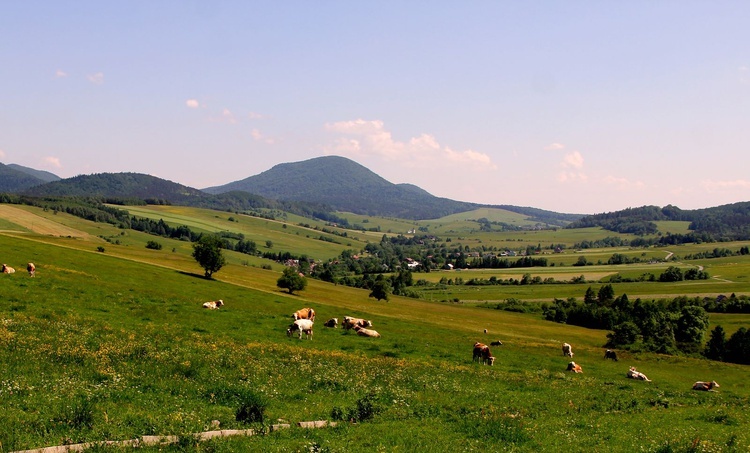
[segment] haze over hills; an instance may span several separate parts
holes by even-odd
[[[144,200],[150,203],[169,203],[224,210],[239,211],[261,208],[278,209],[310,217],[329,218],[332,212],[352,212],[358,214],[417,220],[439,218],[447,215],[475,210],[480,207],[493,207],[526,215],[533,221],[553,226],[567,226],[575,228],[600,227],[620,233],[653,234],[657,232],[656,222],[666,220],[691,221],[691,229],[697,234],[706,234],[714,238],[750,238],[750,201],[697,210],[682,210],[674,206],[659,207],[647,206],[587,216],[574,214],[563,214],[534,208],[509,205],[483,205],[437,197],[412,184],[393,184],[358,163],[342,157],[328,156],[300,162],[279,164],[260,174],[223,185],[200,190],[148,175],[136,173],[108,173],[85,175],[62,179],[52,174],[12,164],[0,166],[0,192],[15,193],[36,197],[94,197],[123,200]]]

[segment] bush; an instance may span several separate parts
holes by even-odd
[[[249,391],[240,396],[240,404],[235,413],[235,420],[246,423],[251,423],[255,422],[262,423],[264,420],[264,415],[267,403],[261,395]]]
[[[152,240],[149,240],[146,245],[146,249],[161,250],[162,248],[162,244]]]

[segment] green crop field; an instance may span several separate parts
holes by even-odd
[[[276,452],[343,451],[645,451],[661,452],[746,451],[750,448],[748,405],[750,401],[750,367],[693,358],[621,351],[618,363],[602,359],[607,332],[543,321],[538,314],[520,314],[482,308],[470,303],[444,303],[438,299],[501,300],[510,296],[535,301],[570,295],[581,298],[587,286],[600,283],[495,287],[520,291],[516,296],[500,292],[469,298],[468,290],[490,291],[484,287],[462,287],[468,295],[446,291],[419,299],[391,296],[389,303],[369,298],[367,291],[310,279],[306,290],[290,295],[275,287],[282,265],[234,252],[226,252],[228,264],[208,280],[192,257],[190,244],[32,208],[0,205],[0,260],[18,269],[16,273],[0,277],[0,452],[74,443],[132,439],[148,435],[178,435],[177,445],[141,448],[146,451]],[[445,275],[484,278],[532,273],[561,279],[580,274],[593,281],[615,273],[635,273],[669,266],[704,266],[724,279],[668,284],[642,282],[614,284],[616,292],[630,295],[747,293],[748,263],[739,257],[653,264],[576,266],[490,271],[433,272],[413,276],[438,281]],[[276,248],[323,258],[365,245],[364,235],[350,245],[318,241],[319,230],[255,218],[219,212],[172,207],[143,207],[131,212],[206,231],[240,231],[262,248],[267,237]],[[294,311],[305,306],[315,307],[319,321],[347,315],[369,318],[382,338],[367,338],[317,323],[312,341],[289,338],[285,332]],[[263,434],[198,442],[190,434],[211,429],[213,419],[224,429],[252,428]],[[494,367],[471,362],[472,344],[502,339],[503,346],[492,347],[496,360]],[[272,424],[315,420],[338,421],[335,428],[269,430]],[[749,315],[711,315],[711,325],[722,324],[728,333],[748,325]],[[559,346],[571,343],[584,374],[569,374]],[[690,389],[695,380],[717,380],[721,386],[716,392],[695,392]],[[630,365],[645,373],[653,382],[633,381],[624,377]],[[223,299],[227,306],[215,311],[200,308],[203,301]],[[466,240],[508,242],[500,233],[495,239],[466,235]],[[38,266],[34,279],[23,270],[30,260]],[[127,448],[99,445],[91,451],[119,451]],[[145,248],[149,239],[164,244],[160,251]],[[574,243],[579,233],[569,233],[564,243]],[[590,256],[605,256],[613,250],[600,250]],[[555,232],[538,233],[552,242]]]

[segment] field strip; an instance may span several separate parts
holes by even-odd
[[[149,435],[133,439],[121,441],[108,441],[92,442],[45,447],[35,449],[15,451],[10,453],[60,453],[85,451],[91,448],[104,445],[109,446],[130,447],[137,448],[147,446],[155,446],[179,443],[180,436],[172,435],[156,436],[158,435]],[[237,430],[233,429],[210,431],[190,434],[189,436],[198,441],[205,441],[216,438],[235,436],[244,436],[248,437],[256,435],[256,431],[252,429]],[[303,428],[312,428],[335,427],[337,423],[320,420],[321,421],[298,422],[297,426]],[[271,426],[270,431],[276,431],[280,429],[291,428],[290,424],[277,424]]]
[[[76,229],[70,228],[53,221],[16,207],[5,204],[0,204],[0,217],[25,228],[35,233],[43,235],[70,237],[88,237],[89,234]]]

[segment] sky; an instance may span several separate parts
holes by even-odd
[[[591,214],[649,205],[697,209],[750,200],[750,2],[742,1],[399,1],[219,1],[70,1],[0,0],[0,160],[54,173],[61,177],[110,172],[141,172],[200,189],[245,179],[279,164],[332,155],[348,157],[393,183],[412,183],[437,196],[476,203],[527,206],[564,213]]]

